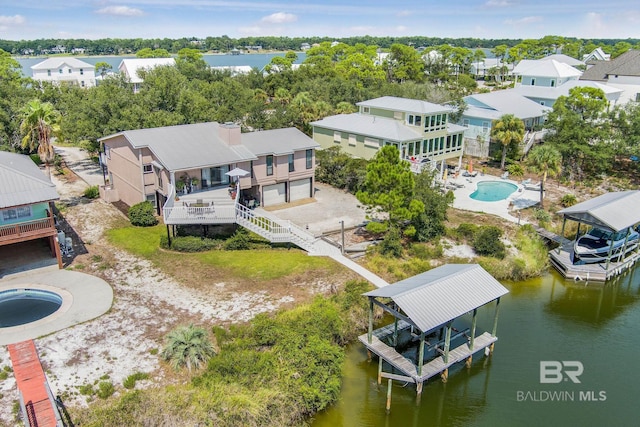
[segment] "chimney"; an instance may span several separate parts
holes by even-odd
[[[230,146],[239,145],[241,144],[241,127],[232,122],[228,122],[219,125],[219,137],[226,143]]]

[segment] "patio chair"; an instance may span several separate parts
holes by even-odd
[[[254,209],[256,206],[256,200],[254,199],[250,199],[247,203],[247,208],[252,209]]]
[[[508,179],[509,175],[509,171],[504,172],[501,176],[501,179]]]

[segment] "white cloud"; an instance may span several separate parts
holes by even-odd
[[[141,16],[145,13],[141,9],[133,8],[126,6],[110,6],[97,10],[96,13],[100,14],[122,16]]]
[[[503,22],[506,24],[509,25],[525,25],[543,21],[541,16],[529,16],[524,18],[516,19],[509,19]]]
[[[261,21],[266,23],[273,24],[277,24],[288,23],[297,21],[297,16],[293,14],[282,12],[277,12],[262,18]]]
[[[403,25],[398,25],[400,26],[395,27],[395,30],[400,33],[406,32],[408,29],[409,28]]]
[[[506,7],[514,5],[514,2],[513,2],[509,0],[488,0],[485,4],[486,7]]]
[[[4,26],[15,25],[19,25],[24,23],[25,19],[22,15],[6,16],[0,15],[0,25]]]

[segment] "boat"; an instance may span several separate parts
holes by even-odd
[[[640,235],[636,229],[632,227],[618,232],[613,232],[597,228],[593,228],[574,242],[574,265],[579,260],[585,263],[596,263],[606,261],[611,249],[611,259],[613,260],[618,258],[637,248],[640,239]]]

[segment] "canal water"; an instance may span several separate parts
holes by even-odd
[[[528,281],[503,284],[511,291],[501,299],[497,334],[499,338],[492,356],[477,355],[470,370],[461,365],[451,370],[447,384],[435,378],[426,383],[421,397],[417,399],[414,385],[394,381],[390,414],[385,411],[387,380],[377,386],[377,360],[368,361],[365,347],[358,342],[349,347],[343,377],[343,386],[339,402],[315,417],[312,427],[365,426],[599,426],[605,425],[626,426],[640,426],[640,272],[637,268],[604,286],[597,284],[579,284],[562,279],[555,271]],[[495,304],[479,309],[479,327],[490,330]],[[561,372],[553,362],[571,362]],[[567,374],[578,373],[581,365],[584,371],[574,377],[578,384]],[[541,361],[546,370],[541,375]]]

